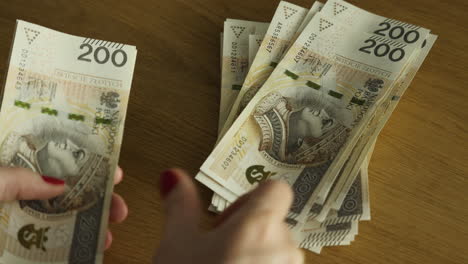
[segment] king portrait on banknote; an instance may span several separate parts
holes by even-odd
[[[260,147],[260,151],[266,151],[271,157],[280,162],[291,164],[302,164],[311,166],[320,165],[332,159],[336,156],[340,148],[344,143],[348,133],[346,127],[339,122],[339,112],[331,104],[317,96],[313,96],[310,90],[295,87],[278,92],[274,92],[266,96],[257,106],[253,115],[262,133],[262,138]],[[287,95],[295,95],[291,98]]]

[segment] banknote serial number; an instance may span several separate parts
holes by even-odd
[[[224,170],[227,170],[230,165],[234,159],[240,152],[242,148],[245,144],[247,142],[247,138],[244,136],[242,136],[236,143],[235,141],[235,146],[232,147],[229,153],[221,165]]]
[[[299,51],[294,58],[294,61],[297,63],[299,63],[301,59],[305,56],[309,49],[312,44],[312,42],[316,39],[317,35],[313,33],[308,37],[308,38],[306,42],[304,43],[302,47]]]
[[[230,65],[231,67],[231,71],[232,73],[236,73],[237,72],[238,58],[237,59],[238,53],[238,43],[236,42],[232,42],[231,49],[231,55],[230,53],[231,61]]]
[[[28,56],[28,50],[24,49],[22,49],[20,57],[20,60],[18,64],[18,73],[15,86],[16,89],[19,90],[21,89],[25,76],[25,71],[26,63]]]
[[[272,36],[269,41],[266,48],[269,53],[271,53],[278,40],[278,37],[280,33],[283,26],[284,25],[280,22],[278,22],[278,23],[272,34]]]

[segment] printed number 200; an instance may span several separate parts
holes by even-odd
[[[418,40],[420,36],[419,32],[415,30],[405,31],[405,28],[401,26],[397,26],[391,27],[393,26],[389,23],[387,22],[383,22],[378,25],[384,27],[377,30],[373,33],[382,36],[387,37],[387,35],[383,32],[388,31],[388,36],[392,39],[398,39],[402,37],[403,35],[403,40],[407,43],[414,43]]]
[[[109,50],[105,47],[100,46],[102,47],[95,48],[93,56],[95,61],[99,64],[103,64],[107,63],[110,59],[114,66],[119,67],[121,67],[125,65],[127,61],[127,54],[122,50],[115,50],[111,55]],[[93,46],[87,43],[85,44],[80,45],[80,49],[87,49],[87,51],[79,56],[77,59],[82,61],[91,62],[93,61],[87,56],[93,53]],[[117,55],[121,53],[122,57],[121,62],[117,62]]]
[[[366,46],[360,48],[359,51],[366,53],[371,54],[370,48],[371,49],[373,49],[374,56],[381,57],[388,55],[388,57],[391,61],[395,62],[399,61],[404,58],[405,54],[404,50],[401,48],[397,48],[393,49],[386,43],[381,43],[377,45],[377,42],[373,39],[368,39],[363,43],[370,43],[370,45]]]

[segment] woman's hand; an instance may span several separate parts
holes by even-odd
[[[251,193],[242,197],[224,212],[217,227],[212,232],[202,232],[198,227],[201,209],[200,202],[196,188],[191,178],[183,171],[175,169],[164,172],[161,176],[161,195],[166,201],[167,225],[160,246],[154,259],[154,264],[179,264],[192,263],[215,264],[298,264],[303,263],[303,254],[295,245],[284,221],[292,202],[293,195],[289,186],[279,182],[272,181],[264,183]]]
[[[20,200],[43,200],[50,199],[59,195],[65,191],[65,183],[61,180],[45,176],[42,176],[27,169],[19,168],[0,168],[0,202]],[[112,196],[111,208],[109,220],[112,223],[119,223],[125,220],[128,213],[128,209],[126,203],[120,195],[114,193]],[[117,184],[121,182],[123,178],[123,170],[118,166],[114,176],[114,184]],[[112,235],[110,231],[107,232],[106,249],[109,248],[112,242]]]
[[[126,204],[124,199],[116,193],[112,193],[111,207],[109,217],[110,223],[121,223],[127,218],[128,214],[128,208]],[[118,166],[116,172],[114,176],[114,185],[119,184],[123,179],[124,174],[123,170]],[[105,247],[106,251],[111,246],[113,238],[112,233],[108,229],[106,242]]]

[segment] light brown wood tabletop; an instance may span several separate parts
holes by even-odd
[[[115,190],[127,200],[130,211],[128,220],[122,224],[111,226],[114,236],[113,247],[106,252],[105,264],[149,263],[164,229],[164,211],[158,189],[159,173],[169,167],[182,167],[194,175],[216,142],[219,103],[220,99],[219,38],[225,18],[234,18],[269,22],[280,0],[126,0],[64,0],[60,1],[2,0],[0,4],[0,75],[4,77],[17,18],[71,34],[136,45],[138,52],[120,160],[126,178]],[[372,12],[428,28],[439,38],[378,139],[369,170],[372,221],[360,223],[356,240],[349,246],[325,248],[320,255],[306,251],[306,263],[315,264],[342,263],[458,263],[468,263],[468,29],[468,2],[464,0],[352,0],[353,4]],[[216,217],[205,209],[201,227],[209,230]],[[209,204],[212,192],[197,182],[206,209]],[[309,8],[313,0],[290,0],[290,2]]]

